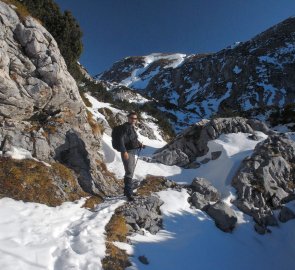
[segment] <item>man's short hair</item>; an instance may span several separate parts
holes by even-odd
[[[132,115],[136,115],[138,114],[134,111],[132,111],[126,116],[131,117]]]

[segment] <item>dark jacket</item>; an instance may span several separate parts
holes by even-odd
[[[124,129],[123,127],[121,138],[120,136],[120,152],[124,152],[135,149],[139,148],[140,144],[139,140],[138,142],[138,137],[133,125],[131,125],[131,124],[127,122],[123,124]]]

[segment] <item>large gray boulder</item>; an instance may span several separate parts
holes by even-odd
[[[154,154],[152,158],[153,161],[159,162],[163,164],[171,166],[174,165],[184,166],[189,163],[189,159],[187,155],[180,149],[175,149],[171,150],[167,149],[165,149],[159,153]]]
[[[209,201],[216,201],[220,199],[220,195],[218,191],[208,180],[204,178],[196,177],[192,182],[191,186],[193,190],[203,195]]]
[[[274,226],[278,224],[273,212],[274,209],[279,209],[284,203],[294,199],[295,152],[295,143],[282,135],[273,135],[268,137],[265,141],[261,142],[256,146],[252,155],[244,160],[240,168],[232,181],[232,185],[237,189],[237,198],[235,202],[238,208],[247,214],[251,215],[258,224],[264,227],[268,226]]]
[[[231,232],[234,228],[237,222],[237,217],[234,211],[225,203],[221,201],[219,201],[209,207],[206,211],[208,215],[214,219],[216,226],[225,232]]]
[[[198,192],[194,192],[189,199],[189,202],[196,208],[201,210],[205,210],[210,204],[210,201],[202,194]]]
[[[265,124],[257,120],[251,120],[240,117],[235,117],[231,118],[218,118],[210,120],[203,120],[186,129],[176,137],[176,138],[154,154],[153,158],[159,162],[168,165],[177,165],[182,166],[187,165],[198,157],[204,156],[208,151],[209,149],[207,145],[208,141],[216,139],[222,134],[235,133],[241,132],[246,133],[255,134],[255,131],[260,131],[269,134],[273,134],[274,132],[268,129]]]
[[[33,157],[46,162],[57,160],[71,169],[77,174],[80,184],[87,192],[107,195],[116,194],[120,189],[119,185],[111,174],[103,169],[102,162],[102,156],[100,152],[101,142],[99,127],[91,117],[82,101],[75,81],[68,71],[65,62],[53,37],[38,21],[30,17],[20,19],[14,9],[5,3],[0,2],[0,139],[0,150],[4,155],[14,147],[22,148],[31,152]]]

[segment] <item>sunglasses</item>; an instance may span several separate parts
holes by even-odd
[[[131,117],[130,118],[130,119],[135,120],[137,120],[139,118]]]

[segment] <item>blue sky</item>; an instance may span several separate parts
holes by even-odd
[[[70,10],[78,21],[84,33],[83,39],[84,49],[80,62],[87,68],[91,75],[95,75],[107,69],[116,61],[127,56],[144,55],[156,52],[172,53],[177,52],[189,54],[196,53],[215,52],[237,41],[245,41],[275,24],[295,14],[295,0],[289,0],[158,0],[55,0],[61,8]]]

